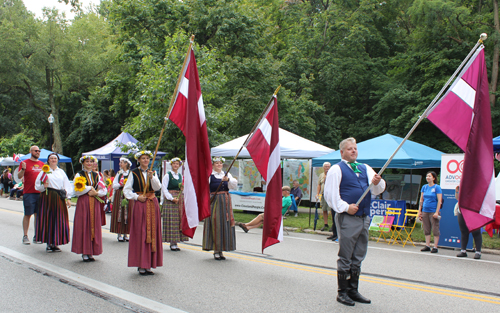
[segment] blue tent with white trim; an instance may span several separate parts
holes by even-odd
[[[440,168],[441,164],[441,156],[443,152],[409,140],[407,140],[395,156],[387,168],[411,169],[428,168]],[[358,155],[357,162],[367,164],[374,168],[382,168],[386,162],[402,141],[403,138],[389,134],[386,134],[372,139],[357,143]],[[321,167],[324,162],[329,162],[333,165],[341,161],[340,149],[323,156],[312,159],[312,167]]]
[[[46,163],[48,158],[49,154],[54,153],[54,152],[45,149],[41,149],[40,151],[40,155],[38,160],[43,162]],[[72,163],[72,162],[71,158],[65,156],[60,154],[58,154],[59,158],[59,163]],[[29,153],[25,155],[19,158],[23,161],[31,158],[31,154]]]

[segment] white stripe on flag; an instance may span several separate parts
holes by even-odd
[[[277,170],[280,165],[280,145],[278,141],[278,143],[270,156],[269,161],[267,172],[267,181],[270,182],[272,178],[276,173]]]
[[[205,121],[205,113],[203,99],[201,94],[200,93],[200,98],[198,100],[198,107],[200,123],[200,127],[202,126]]]
[[[189,82],[189,81],[184,75],[183,77],[180,84],[179,88],[179,92],[184,95],[186,99],[188,98]]]
[[[264,118],[259,128],[261,131],[263,136],[267,142],[268,145],[270,145],[271,136],[272,132],[272,127],[267,119],[268,118]]]
[[[184,180],[184,198],[185,212],[188,223],[190,228],[197,227],[199,223],[197,198],[194,186],[187,159],[186,159],[185,163]]]
[[[281,221],[280,228],[277,240],[280,242],[283,242],[283,217],[281,217]]]
[[[473,109],[474,107],[475,98],[476,92],[469,84],[462,79],[461,79],[453,86],[452,91],[454,93],[459,97]]]
[[[488,187],[487,192],[483,200],[483,201],[479,214],[489,218],[494,219],[495,209],[496,209],[495,200],[496,195],[495,188],[496,187],[494,174],[493,172],[492,177],[492,178]]]

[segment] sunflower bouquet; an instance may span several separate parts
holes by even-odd
[[[81,192],[82,191],[85,189],[87,181],[85,177],[81,176],[80,176],[76,178],[75,179],[74,183],[75,189],[75,191]]]
[[[112,183],[111,179],[109,177],[107,180],[106,178],[105,184],[106,182],[106,186],[110,186]]]
[[[46,182],[47,182],[48,178],[47,174],[53,173],[50,170],[50,166],[47,164],[46,164],[42,166],[42,169],[43,173],[41,177],[40,181],[42,185]],[[46,188],[46,194],[47,196],[48,191]]]

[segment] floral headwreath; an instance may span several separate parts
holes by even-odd
[[[131,168],[132,164],[132,163],[128,158],[122,157],[118,160],[128,163]]]
[[[147,150],[144,150],[137,152],[134,157],[135,157],[136,161],[137,160],[143,155],[149,155],[151,159],[154,157],[151,151]]]
[[[79,161],[81,164],[87,159],[89,159],[95,162],[99,161],[95,157],[91,155],[85,155],[83,156],[79,159]]]
[[[179,162],[180,165],[184,164],[183,163],[182,161],[179,157],[175,157],[171,159],[170,162],[171,163],[175,162]]]
[[[218,161],[222,162],[223,163],[225,162],[225,158],[221,157],[213,157],[212,159],[212,163],[214,163]]]

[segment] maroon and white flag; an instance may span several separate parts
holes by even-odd
[[[20,157],[18,155],[14,154],[13,155],[13,161],[17,163],[20,163],[21,161]]]
[[[282,184],[279,135],[279,123],[277,103],[277,97],[273,96],[272,102],[260,123],[250,139],[246,147],[256,166],[267,185],[265,201],[264,218],[262,245],[262,251],[267,247],[282,241],[283,240],[282,205]]]
[[[186,140],[184,180],[184,210],[182,217],[181,225],[183,234],[193,238],[196,228],[200,221],[210,216],[210,193],[208,181],[212,170],[212,166],[203,101],[196,62],[193,49],[191,50],[182,77],[173,107],[169,118],[183,133]]]
[[[460,185],[459,204],[463,216],[469,230],[475,230],[493,221],[495,210],[495,184],[494,175],[491,110],[489,96],[489,88],[484,53],[484,46],[481,45],[462,70],[459,76],[447,92],[431,110],[427,117],[432,122],[441,130],[465,152],[463,171]]]

